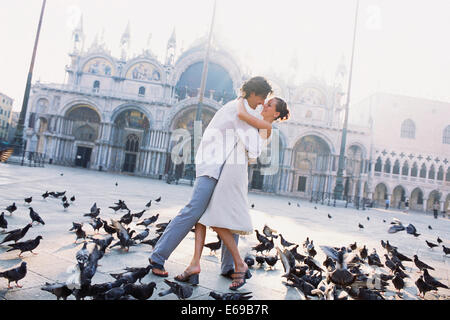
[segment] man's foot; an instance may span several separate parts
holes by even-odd
[[[149,262],[151,266],[152,264],[152,273],[157,276],[162,277],[168,277],[168,272],[166,271],[165,270],[163,265],[153,262],[149,257]]]

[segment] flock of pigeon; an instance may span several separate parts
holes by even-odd
[[[140,268],[132,267],[126,267],[122,273],[110,273],[113,281],[93,284],[92,279],[103,256],[116,247],[127,252],[131,246],[148,245],[154,247],[170,221],[156,224],[159,214],[143,218],[144,213],[149,209],[153,201],[157,203],[161,202],[161,197],[149,201],[141,211],[132,214],[125,201],[119,199],[113,206],[108,207],[115,212],[128,211],[118,219],[110,219],[109,223],[99,215],[101,210],[94,202],[88,213],[81,214],[91,221],[78,222],[72,221],[72,227],[67,231],[75,234],[74,244],[84,244],[75,254],[76,263],[68,270],[70,274],[65,282],[46,283],[40,288],[52,294],[58,299],[66,299],[71,295],[78,300],[88,297],[94,300],[107,300],[130,299],[146,300],[150,298],[156,288],[156,282],[142,283],[141,281],[149,272],[153,266],[149,265]],[[34,239],[22,241],[33,224],[45,225],[44,221],[40,216],[31,206],[33,199],[29,197],[24,199],[25,203],[29,207],[31,222],[21,228],[8,231],[8,222],[3,211],[0,216],[0,227],[6,236],[1,240],[0,245],[11,247],[7,251],[20,250],[19,257],[25,252],[38,253],[33,252],[39,245],[43,238],[40,234]],[[169,287],[157,294],[163,296],[173,293],[180,299],[187,299],[193,294],[192,286],[164,279],[164,283]],[[27,274],[27,262],[22,262],[18,267],[0,272],[0,277],[6,278],[8,282],[8,289],[12,288],[11,283],[15,283],[18,288],[22,287],[19,283]],[[211,290],[210,295],[213,299],[224,300],[246,300],[252,298],[246,293],[218,293]],[[49,197],[62,200],[64,211],[76,200],[73,195],[68,202],[64,192],[46,192],[42,195],[43,201]],[[5,208],[10,217],[18,209],[15,202]],[[148,239],[151,225],[155,226],[156,237]],[[95,233],[89,234],[91,230],[84,230],[86,224],[90,225]],[[140,233],[136,227],[145,227]],[[129,227],[133,221],[135,228]],[[88,245],[93,248],[89,251]]]
[[[270,272],[280,260],[284,270],[282,277],[286,286],[297,288],[305,299],[339,299],[384,300],[391,284],[397,291],[397,298],[402,299],[402,290],[412,281],[417,288],[421,299],[429,291],[437,291],[441,288],[449,289],[446,285],[434,278],[430,273],[434,268],[415,255],[411,258],[399,252],[398,248],[387,241],[381,240],[381,245],[385,249],[384,264],[374,247],[369,255],[367,245],[359,246],[355,242],[347,247],[317,246],[327,258],[321,263],[316,259],[317,251],[313,240],[308,238],[302,243],[289,242],[282,234],[271,228],[266,224],[261,232],[255,229],[257,244],[250,249],[255,253],[248,253],[244,259],[250,270],[267,264]],[[94,233],[90,235],[84,228],[87,222],[73,221],[69,232],[74,232],[76,245],[80,240],[83,245],[76,253],[76,262],[70,270],[70,275],[65,282],[45,283],[41,289],[51,293],[58,299],[66,299],[72,295],[78,300],[88,297],[95,300],[104,300],[133,299],[145,300],[150,298],[156,288],[156,282],[142,283],[141,280],[151,271],[152,265],[140,267],[127,267],[120,273],[109,273],[114,280],[102,283],[91,283],[103,256],[117,246],[126,253],[133,246],[148,245],[154,247],[170,222],[156,224],[160,214],[143,217],[153,201],[157,203],[161,201],[160,197],[148,202],[143,210],[133,214],[124,201],[120,200],[107,208],[117,212],[128,212],[117,219],[105,220],[100,213],[101,209],[94,203],[88,213],[83,213],[82,217],[87,217]],[[8,252],[18,249],[20,258],[24,252],[33,252],[39,245],[43,238],[40,234],[34,239],[21,241],[34,224],[44,226],[45,222],[31,206],[33,199],[30,197],[23,199],[28,206],[31,222],[21,228],[8,231],[8,222],[3,211],[0,216],[0,227],[5,235],[0,244],[9,246]],[[168,288],[158,293],[159,297],[174,293],[179,299],[187,299],[193,295],[193,285],[163,279]],[[12,281],[21,288],[18,282],[27,275],[27,262],[22,262],[18,267],[0,272],[0,276],[7,279],[9,289]],[[237,292],[220,294],[211,290],[209,296],[217,300],[247,300],[252,298],[252,292]],[[421,236],[411,223],[405,228],[397,218],[392,220],[388,233],[404,231],[416,237]],[[64,192],[46,192],[41,196],[44,200],[48,198],[60,199],[65,210],[75,202],[75,196],[67,199]],[[446,257],[449,253],[449,249],[438,236],[437,244],[424,240],[431,249],[441,245]],[[218,241],[204,244],[213,253],[221,248],[222,242],[218,236]],[[11,215],[18,209],[15,202],[4,209]],[[414,265],[420,276],[414,283],[410,278]],[[148,239],[152,225],[155,229],[156,237]],[[410,268],[409,275],[406,268]]]

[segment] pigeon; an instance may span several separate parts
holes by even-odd
[[[450,248],[448,248],[444,245],[442,245],[444,254],[446,255],[450,253]]]
[[[394,256],[396,256],[399,260],[404,261],[408,261],[412,262],[413,260],[410,258],[404,255],[397,251],[397,249],[393,249],[389,252]]]
[[[310,241],[312,242],[308,245],[307,249],[308,255],[314,258],[317,253],[317,252],[314,248],[313,240]]]
[[[361,259],[365,260],[366,259],[368,255],[368,251],[365,245],[364,246],[364,247],[359,249],[359,254],[361,258]]]
[[[354,243],[349,245],[349,247],[352,251],[357,249],[357,243],[356,242]]]
[[[76,200],[75,196],[72,196],[70,199],[71,202],[74,202]]]
[[[260,234],[258,230],[255,229],[256,236],[258,241],[261,243],[266,244],[264,243],[269,242],[269,239],[263,235]]]
[[[57,282],[52,284],[47,282],[46,281],[45,286],[41,287],[41,290],[51,293],[57,297],[57,300],[64,299],[62,300],[67,300],[67,297],[71,295],[73,292],[73,290],[68,288],[66,284],[64,283],[59,283]]]
[[[108,225],[107,221],[103,220],[102,219],[103,225],[103,227],[106,232],[111,235],[117,232],[117,230],[115,228]]]
[[[397,290],[398,293],[400,293],[400,290],[403,289],[405,284],[403,278],[401,276],[400,277],[396,271],[395,276],[392,280],[392,282],[394,286]]]
[[[344,250],[335,251],[335,249],[325,246],[319,246],[325,254],[331,258],[336,262],[336,267],[334,271],[330,272],[327,276],[327,280],[337,285],[342,286],[349,286],[355,282],[356,276],[350,272],[347,268],[348,262],[352,260],[356,255],[356,253],[347,254]]]
[[[97,208],[97,207],[96,203],[94,203],[90,210],[90,213],[83,214],[85,215],[83,216],[88,216],[92,218],[93,218],[97,217],[100,213],[100,208]]]
[[[132,216],[138,219],[142,217],[142,215],[146,212],[144,211],[148,211],[145,209],[137,213],[133,213]]]
[[[391,254],[391,258],[390,258],[393,263],[401,268],[401,269],[406,270],[405,266],[403,265],[401,260],[396,256]]]
[[[147,265],[149,266],[143,268],[129,269],[133,271],[126,271],[122,273],[114,274],[109,274],[117,280],[122,279],[123,279],[128,283],[134,283],[139,280],[139,282],[141,282],[142,278],[146,276],[148,274],[152,267],[151,265]]]
[[[366,219],[369,221],[370,221],[370,219],[367,215]]]
[[[43,199],[45,199],[50,195],[48,191],[47,191],[43,194],[42,195]]]
[[[281,260],[285,273],[286,274],[282,275],[287,277],[291,272],[291,269],[295,267],[295,259],[290,251],[286,249],[285,248],[283,252],[277,245],[276,249],[280,260]]]
[[[6,219],[4,217],[4,212],[2,212],[0,216],[0,228],[7,229],[8,223]]]
[[[221,248],[221,239],[217,235],[218,240],[217,242],[213,242],[205,244],[204,243],[204,247],[206,247],[210,249],[210,254],[211,254]]]
[[[152,206],[151,205],[152,200],[151,200],[144,206],[148,207]]]
[[[76,253],[76,257],[78,265],[80,266],[80,270],[82,270],[86,265],[88,261],[90,253],[89,252],[87,249],[87,242],[84,242],[83,247]]]
[[[0,244],[10,241],[15,241],[13,242],[17,243],[17,241],[23,238],[29,229],[30,228],[32,227],[32,223],[28,223],[24,228],[20,229],[15,229],[5,233],[8,235],[4,238]]]
[[[392,271],[390,272],[394,272],[395,268],[396,268],[396,264],[393,262],[392,261],[386,253],[385,255],[384,255],[386,259],[385,264],[385,266],[389,268]]]
[[[20,250],[19,257],[21,257],[21,253],[29,251],[35,255],[38,253],[33,253],[32,249],[33,250],[36,249],[40,242],[41,238],[42,240],[42,236],[38,235],[35,239],[22,242],[17,242],[13,244],[8,245],[12,248],[6,251]]]
[[[92,222],[89,222],[89,223],[92,227],[96,233],[98,233],[100,228],[103,227],[103,223],[101,218],[94,218]]]
[[[115,182],[115,186],[117,187],[118,186],[118,182]]]
[[[141,244],[147,244],[152,246],[153,248],[156,245],[157,241],[161,238],[162,234],[161,234],[156,237],[152,239],[141,241]]]
[[[123,209],[122,208],[122,205],[119,205],[115,206],[114,207],[112,206],[107,207],[113,209],[115,213],[119,210]]]
[[[332,217],[328,212],[328,218],[331,219]]]
[[[439,287],[443,288],[448,289],[448,286],[445,285],[438,281],[430,275],[427,269],[423,269],[423,278],[426,283],[437,288]]]
[[[276,255],[274,256],[265,256],[265,260],[266,262],[270,267],[270,269],[274,269],[271,267],[274,267],[278,260],[278,256]]]
[[[123,224],[127,225],[131,223],[133,217],[130,212],[129,210],[128,213],[121,217],[119,221],[119,223],[123,223]]]
[[[124,287],[115,287],[105,292],[103,296],[102,294],[104,300],[118,300],[124,296],[125,295],[125,291]]]
[[[209,294],[213,299],[218,300],[248,300],[252,298],[253,297],[248,295],[252,293],[253,292],[245,292],[239,293],[241,292],[231,293],[226,293],[222,294],[211,291]]]
[[[130,235],[127,230],[123,227],[121,223],[112,219],[111,220],[113,226],[117,231],[117,235],[119,239],[119,241],[115,244],[111,246],[111,248],[115,246],[120,244],[123,249],[129,250],[129,247],[135,244],[134,240],[131,239]]]
[[[76,239],[74,243],[76,243],[78,239],[86,239],[86,233],[82,228],[82,226],[81,226],[77,228],[75,234],[76,232]]]
[[[12,203],[14,204],[7,206],[9,207],[7,207],[4,209],[10,213],[11,216],[13,212],[17,210],[17,205],[16,207],[15,202]]]
[[[244,262],[246,263],[248,267],[252,267],[254,265],[255,261],[250,255],[246,255],[244,258]]]
[[[403,279],[405,278],[409,278],[409,276],[405,273],[404,272],[400,267],[399,265],[396,265],[395,270],[394,268],[393,273],[398,275],[399,276]]]
[[[414,262],[417,268],[421,271],[424,269],[428,269],[435,270],[434,268],[426,264],[420,260],[419,259],[417,255],[414,255]]]
[[[149,234],[149,230],[147,227],[144,231],[138,234],[132,238],[133,240],[138,241],[143,241]]]
[[[358,291],[357,298],[361,300],[385,300],[385,299],[381,294],[381,293],[377,291],[364,288],[360,287]]]
[[[27,270],[27,264],[26,262],[22,262],[20,266],[6,271],[0,272],[0,277],[6,278],[8,281],[8,289],[12,288],[10,285],[11,282],[15,282],[17,287],[21,288],[22,286],[18,284],[18,281],[22,279],[26,276]]]
[[[291,204],[291,202],[288,202],[289,207]]]
[[[292,243],[287,241],[283,238],[282,234],[279,234],[280,238],[281,245],[284,247],[289,247],[295,245],[295,243]]]
[[[383,219],[383,223],[386,223],[386,221],[387,220]]]
[[[34,211],[32,207],[29,207],[30,212],[29,213],[30,217],[32,220],[32,222],[37,222],[43,224],[41,225],[45,225],[45,222],[43,220],[36,211]]]
[[[25,198],[24,201],[29,204],[32,202],[32,197],[28,197],[30,198]]]
[[[256,262],[260,265],[264,264],[265,262],[265,257],[260,255],[256,255],[255,258]]]
[[[159,214],[157,214],[149,218],[145,219],[142,221],[137,223],[136,225],[145,225],[143,226],[147,227],[151,224],[157,221],[157,220],[159,216]]]
[[[266,237],[278,238],[278,235],[273,234],[277,232],[276,230],[272,229],[266,225],[265,225],[263,229],[263,232]]]
[[[291,286],[297,288],[301,291],[302,291],[305,296],[313,296],[312,291],[315,289],[314,286],[300,278],[295,275],[291,273],[286,278],[291,282],[286,283],[286,285]]]
[[[429,225],[428,224],[428,229],[431,230],[432,230],[432,227]]]
[[[251,208],[254,209],[255,205],[253,204],[252,203]]]
[[[394,224],[388,229],[388,233],[392,234],[393,233],[397,233],[397,232],[405,230],[405,228],[401,223],[399,224]]]
[[[62,202],[67,202],[67,197],[65,196],[63,196],[62,200],[61,198]]]
[[[420,234],[417,234],[417,231],[414,225],[410,224],[406,227],[406,232],[409,234],[415,235],[416,237]]]
[[[300,207],[300,203],[297,202],[297,207]]]
[[[291,249],[290,250],[290,251],[294,257],[296,261],[303,262],[305,260],[306,256],[303,255],[298,253],[297,250],[297,249],[299,245],[297,245]]]
[[[423,280],[423,276],[421,275],[417,281],[415,283],[417,287],[419,290],[419,297],[421,293],[422,294],[422,298],[426,292],[433,290],[437,290],[437,288],[427,283]]]
[[[124,287],[125,293],[130,295],[134,297],[135,299],[140,300],[145,300],[149,299],[152,295],[155,288],[156,288],[156,284],[155,282],[151,282],[147,284],[141,284],[139,285],[132,283],[125,284]]]
[[[317,207],[315,205],[314,208],[315,209],[317,210]]]
[[[380,258],[377,253],[375,249],[376,248],[374,248],[371,254],[367,256],[368,260],[368,264],[372,266],[374,266],[383,267],[383,263],[382,265]]]
[[[173,293],[179,298],[177,299],[183,299],[183,300],[188,298],[192,295],[193,291],[193,287],[189,285],[185,285],[181,283],[173,282],[166,279],[164,279],[164,281],[169,287],[169,289],[158,293],[159,296],[164,296]]]
[[[160,202],[161,200],[161,196],[156,199],[155,198],[155,202]]]
[[[430,242],[426,240],[425,241],[426,243],[429,247],[431,250],[433,247],[437,247],[438,245],[434,243]]]
[[[98,246],[96,245],[95,245],[92,251],[89,255],[88,260],[86,264],[82,269],[81,267],[80,280],[81,286],[86,285],[90,285],[92,277],[95,275],[97,268],[98,264],[98,260],[102,257],[102,253],[98,250]]]
[[[67,202],[63,202],[62,204],[64,208],[65,209],[66,209],[71,205]]]
[[[359,222],[358,226],[361,230],[362,229],[365,227],[360,223]]]
[[[110,235],[103,239],[99,239],[93,238],[88,236],[88,238],[92,240],[92,242],[99,246],[99,250],[105,252],[105,251],[107,248],[112,242],[114,238]]]
[[[437,241],[440,245],[442,242],[443,242],[438,236]]]
[[[69,231],[72,231],[77,229],[83,225],[82,223],[72,222],[72,226],[73,225]]]

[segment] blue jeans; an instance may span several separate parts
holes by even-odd
[[[201,176],[196,178],[193,189],[193,193],[189,202],[185,207],[181,209],[177,216],[173,218],[156,244],[149,258],[155,263],[163,265],[179,244],[186,236],[195,225],[206,210],[215,188],[217,180],[213,178],[205,176]],[[222,244],[222,274],[235,267],[233,261],[230,251]],[[233,236],[237,245],[239,237],[238,234]]]

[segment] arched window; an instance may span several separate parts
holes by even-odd
[[[93,92],[99,92],[100,85],[100,81],[99,80],[95,80],[93,84]]]
[[[128,135],[126,143],[125,150],[131,152],[138,152],[139,146],[139,140],[138,136],[134,134],[129,134],[131,135]]]
[[[420,177],[422,178],[426,178],[426,174],[427,170],[425,164],[422,164],[420,172]]]
[[[381,172],[382,166],[382,162],[380,157],[379,156],[376,162],[374,170],[377,172]]]
[[[430,179],[434,180],[435,178],[435,170],[434,165],[432,165],[429,171],[428,175],[428,179]]]
[[[400,164],[398,160],[396,160],[393,167],[393,174],[399,174],[400,172]]]
[[[418,173],[418,168],[417,163],[414,163],[412,168],[411,171],[411,176],[416,177],[417,177]]]
[[[401,137],[404,138],[414,139],[415,137],[415,126],[414,122],[410,119],[406,119],[408,120],[404,120],[401,126]]]
[[[145,96],[145,91],[146,91],[145,87],[141,86],[140,88],[139,86],[139,94],[138,92],[139,96]]]
[[[384,166],[384,172],[386,173],[390,173],[391,169],[391,164],[390,159],[387,159]]]
[[[446,181],[450,181],[450,166],[447,170],[446,177]]]
[[[444,177],[444,170],[442,166],[440,166],[438,172],[437,176],[437,180],[438,180],[442,181]]]
[[[444,129],[443,134],[443,143],[446,144],[450,144],[450,125],[449,125]]]
[[[408,176],[406,175],[408,175],[409,167],[408,163],[406,161],[403,165],[402,170],[402,175]]]

